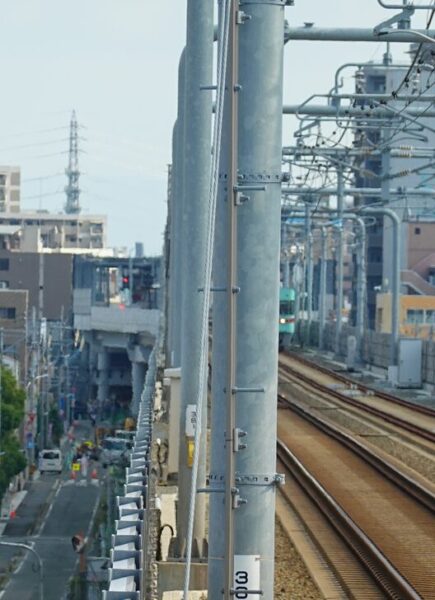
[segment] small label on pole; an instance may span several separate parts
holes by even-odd
[[[257,591],[261,591],[260,582],[260,555],[234,555],[234,582],[233,586],[234,590],[234,598],[238,600],[243,600],[260,599],[260,594],[253,594],[248,592]]]
[[[195,444],[193,439],[189,439],[188,441],[187,439],[187,466],[192,469],[194,458]]]
[[[186,410],[185,433],[186,437],[194,437],[195,435],[197,416],[197,409],[196,405],[187,405]]]

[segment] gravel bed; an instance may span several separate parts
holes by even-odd
[[[363,423],[362,418],[358,418],[350,414],[346,414],[344,409],[337,410],[327,410],[322,413],[322,417],[328,419],[330,422],[335,423],[359,436],[370,436],[369,440],[370,444],[377,447],[384,452],[392,456],[430,481],[435,483],[435,460],[422,451],[417,448],[413,449],[408,442],[402,441],[397,436],[391,437],[388,434],[384,435],[379,434],[379,426],[375,426],[368,423]],[[313,408],[321,408],[325,406],[325,401],[315,398],[309,393],[293,387],[291,385],[281,386],[286,392],[298,400],[307,403]]]
[[[322,596],[313,582],[300,556],[286,534],[278,521],[276,521],[275,546],[275,600],[321,600]]]

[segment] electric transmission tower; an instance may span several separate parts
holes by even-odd
[[[79,178],[80,174],[78,162],[78,126],[75,111],[73,111],[70,124],[69,151],[69,159],[68,166],[65,172],[68,178],[68,183],[65,189],[66,197],[65,212],[68,214],[79,214],[81,209],[79,202],[80,193],[79,182]]]

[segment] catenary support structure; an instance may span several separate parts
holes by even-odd
[[[206,398],[200,398],[198,389],[201,345],[202,299],[200,289],[205,267],[206,229],[208,218],[208,205],[205,200],[209,195],[211,160],[211,130],[212,98],[210,90],[202,89],[202,86],[209,86],[212,79],[214,26],[213,19],[213,0],[187,0],[187,37],[185,53],[185,66],[184,155],[183,208],[182,213],[183,225],[182,229],[183,259],[181,284],[183,291],[182,303],[181,358],[182,375],[181,380],[180,441],[179,464],[179,489],[177,522],[180,557],[185,554],[190,492],[191,468],[188,464],[188,440],[185,434],[185,424],[187,407],[198,402],[206,402]],[[196,504],[193,555],[202,555],[205,536],[205,504],[203,496],[199,496]],[[207,411],[204,409],[200,448],[195,449],[202,457],[198,475],[198,485],[205,485],[205,448]]]

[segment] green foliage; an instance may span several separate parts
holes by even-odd
[[[21,450],[20,445],[15,432],[24,417],[25,391],[19,387],[11,371],[5,367],[1,367],[1,414],[0,449],[3,454],[0,458],[0,499],[13,476],[23,470],[26,464],[25,458]]]
[[[24,469],[26,462],[23,452],[22,453],[18,439],[12,433],[4,436],[1,450],[6,454],[0,457],[0,497],[2,497],[11,479],[17,474]]]
[[[2,367],[1,370],[1,402],[2,417],[1,430],[0,434],[5,434],[16,429],[20,424],[24,416],[25,391],[18,387],[17,383],[13,375],[9,369]]]

